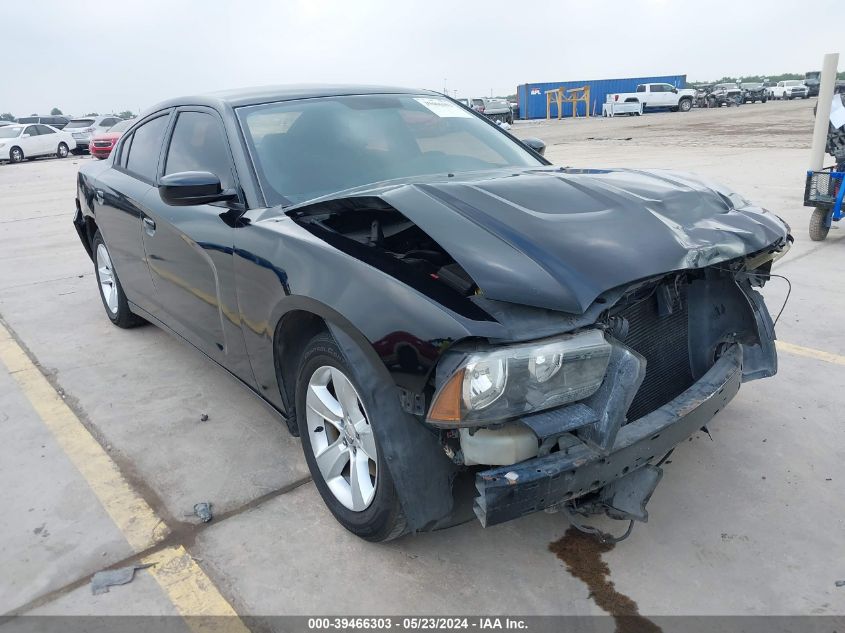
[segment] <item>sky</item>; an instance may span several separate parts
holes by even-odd
[[[454,96],[467,97],[515,94],[517,84],[527,83],[684,74],[691,80],[713,80],[725,76],[772,74],[820,69],[824,53],[842,51],[845,0],[815,0],[810,5],[794,0],[604,0],[525,0],[469,2],[436,0],[109,0],[32,0],[5,4],[0,14],[4,55],[0,85],[0,111],[20,116],[47,113],[55,106],[70,114],[141,111],[166,98],[230,88],[287,83],[362,83],[445,90]],[[821,20],[814,25],[807,7]],[[845,54],[838,67],[845,70]]]

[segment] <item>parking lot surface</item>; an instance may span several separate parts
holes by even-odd
[[[230,613],[265,616],[281,614],[604,614],[583,569],[570,568],[549,549],[569,528],[562,515],[541,513],[485,530],[477,522],[379,545],[366,543],[346,532],[335,522],[310,481],[298,440],[290,436],[277,417],[223,371],[154,326],[122,331],[109,323],[98,296],[93,268],[71,225],[76,171],[88,156],[0,166],[0,482],[0,613],[125,614]],[[649,506],[649,523],[636,526],[631,538],[594,558],[607,564],[615,592],[630,599],[644,616],[683,614],[790,615],[845,614],[845,590],[833,584],[844,577],[845,484],[845,336],[838,324],[845,309],[841,270],[845,269],[845,230],[835,228],[824,243],[807,238],[810,209],[801,206],[812,125],[813,100],[748,105],[739,108],[604,119],[516,123],[513,133],[545,139],[552,162],[573,167],[661,167],[695,172],[726,184],[783,217],[792,226],[796,245],[773,271],[790,279],[793,291],[777,326],[780,369],[776,378],[747,384],[711,426],[675,450]],[[96,571],[146,561],[160,564],[137,572],[134,581],[93,597],[87,583]],[[770,311],[777,313],[786,295],[786,282],[775,278],[765,289]],[[213,503],[214,521],[202,525],[192,512],[197,502]],[[602,528],[619,532],[619,526],[604,520]]]

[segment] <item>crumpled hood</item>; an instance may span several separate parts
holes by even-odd
[[[780,219],[723,188],[708,184],[694,176],[667,171],[609,170],[581,170],[552,168],[502,172],[388,187],[376,193],[429,234],[469,273],[487,298],[580,314],[606,290],[652,276],[682,269],[700,268],[783,244],[789,231]]]

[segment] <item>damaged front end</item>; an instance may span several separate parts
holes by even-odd
[[[758,288],[769,279],[773,262],[788,250],[792,239],[783,221],[732,193],[680,174],[618,170],[557,170],[552,168],[375,187],[286,209],[295,223],[336,249],[396,279],[458,320],[468,334],[452,339],[436,330],[420,337],[401,330],[371,342],[400,389],[402,408],[435,434],[452,467],[475,477],[474,513],[485,527],[546,509],[646,521],[645,504],[661,477],[660,458],[707,423],[733,398],[742,382],[776,374],[775,328]],[[411,529],[429,529],[449,520],[433,515],[418,519]],[[425,482],[397,486],[412,501]]]
[[[455,461],[476,469],[475,515],[486,527],[544,509],[561,508],[586,515],[602,512],[616,519],[647,520],[645,505],[661,476],[658,460],[707,423],[734,397],[743,381],[770,376],[777,370],[773,323],[759,293],[754,288],[767,280],[774,252],[761,259],[753,257],[703,269],[670,274],[635,285],[611,301],[619,292],[608,293],[597,300],[603,308],[596,322],[573,333],[575,338],[599,333],[610,351],[601,383],[584,398],[510,419],[468,427],[466,419],[453,420],[454,430],[437,407],[463,357],[477,355],[482,343],[454,347],[441,365],[450,376],[438,375],[438,390],[428,420],[443,430],[444,446]],[[578,383],[578,368],[573,365],[569,381]],[[509,453],[501,445],[514,444],[520,448]],[[506,463],[500,457],[510,454],[520,458]],[[539,356],[548,363],[548,353],[542,352]]]

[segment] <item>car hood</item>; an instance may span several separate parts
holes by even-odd
[[[353,196],[378,196],[405,215],[441,245],[470,275],[487,298],[578,314],[583,313],[603,292],[630,282],[673,271],[698,268],[750,254],[786,242],[789,229],[778,217],[745,201],[739,195],[690,175],[665,171],[547,169],[496,171],[355,190]]]

